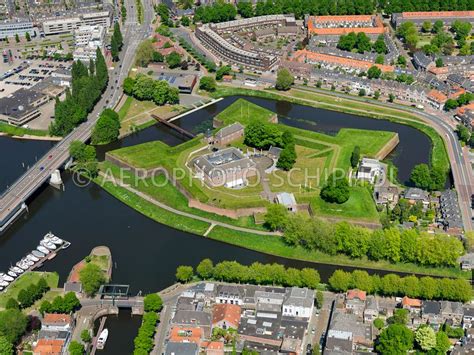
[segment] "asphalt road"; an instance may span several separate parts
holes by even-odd
[[[154,14],[151,0],[143,0],[144,10],[144,20],[142,25],[138,23],[134,0],[125,0],[128,16],[124,28],[122,29],[124,41],[120,62],[115,64],[115,68],[109,71],[109,83],[100,100],[89,115],[88,120],[79,126],[41,158],[7,190],[0,196],[0,222],[4,222],[13,210],[23,203],[38,187],[48,180],[52,172],[62,166],[69,158],[69,146],[72,141],[79,140],[84,142],[88,140],[100,113],[105,107],[114,107],[119,100],[122,94],[121,84],[126,77],[133,63],[134,56],[139,43],[150,35],[152,31],[151,25]]]

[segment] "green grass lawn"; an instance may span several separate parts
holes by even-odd
[[[323,201],[319,196],[319,195],[310,202],[313,212],[316,216],[333,217],[341,217],[369,221],[378,221],[379,217],[372,197],[367,187],[357,186],[351,187],[350,198],[344,204],[334,204]]]
[[[252,216],[241,217],[238,219],[233,219],[204,211],[194,208],[189,207],[187,199],[162,173],[152,178],[144,179],[137,179],[130,172],[126,171],[122,173],[123,182],[165,204],[178,210],[194,214],[194,215],[207,218],[237,226],[258,229],[263,229],[263,226],[256,225]],[[113,175],[117,179],[121,178],[120,172],[118,167],[106,161],[101,164],[101,170]]]
[[[32,272],[28,272],[22,275],[18,278],[9,286],[5,292],[0,293],[0,307],[4,308],[6,303],[9,298],[17,298],[18,294],[22,289],[26,289],[29,285],[37,283],[41,277],[45,278],[50,288],[58,288],[59,276],[57,273],[49,272],[38,272],[34,271]]]
[[[294,170],[290,172],[276,171],[269,176],[270,189],[275,192],[294,192],[299,202],[308,202],[311,197],[317,197],[319,189],[325,181],[326,176],[332,173],[336,167],[342,169],[347,173],[350,168],[350,157],[355,146],[360,146],[362,154],[369,157],[375,157],[382,148],[396,135],[392,132],[351,129],[341,129],[337,135],[333,136],[278,124],[278,129],[292,131],[296,139],[298,156]],[[240,190],[234,190],[223,187],[211,187],[193,176],[186,165],[192,158],[207,151],[195,152],[207,145],[198,137],[175,147],[171,147],[160,141],[149,142],[135,146],[122,148],[109,153],[134,167],[146,169],[162,167],[169,172],[173,172],[175,168],[180,168],[185,177],[178,181],[193,197],[204,203],[228,209],[266,206],[269,202],[261,198],[262,184],[252,184],[248,187]],[[225,126],[238,121],[245,124],[253,120],[268,121],[275,113],[245,100],[239,99],[219,114]],[[163,191],[152,191],[142,184],[141,188],[148,194],[152,196],[158,196]],[[366,213],[364,217],[368,220],[375,220],[371,209],[365,209]],[[247,148],[241,141],[235,144],[243,150]],[[363,209],[356,212],[362,213]]]
[[[0,122],[0,132],[6,133],[7,135],[14,136],[22,136],[26,135],[41,136],[47,136],[49,132],[46,130],[41,130],[25,128],[12,125],[2,122]]]

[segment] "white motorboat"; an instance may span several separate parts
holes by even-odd
[[[38,260],[40,259],[35,256],[31,254],[29,254],[25,257],[28,259],[34,262],[40,261]]]
[[[55,244],[49,241],[43,240],[41,242],[40,240],[40,245],[47,248],[51,250],[55,250],[57,248]]]
[[[30,267],[25,263],[22,261],[16,263],[16,267],[17,267],[25,271]]]
[[[40,258],[44,258],[45,256],[45,254],[37,250],[34,250],[30,253],[33,254],[35,257]]]
[[[41,245],[40,244],[37,248],[37,250],[41,252],[46,255],[50,253],[50,251],[45,247]]]
[[[100,334],[97,341],[97,349],[101,349],[100,350],[104,348],[106,341],[108,337],[108,330],[106,327]]]
[[[4,288],[5,287],[0,286],[0,290],[1,292]]]
[[[14,278],[4,273],[0,273],[0,279],[4,279],[2,280],[10,282],[14,280]]]
[[[7,272],[7,276],[8,275],[12,277],[15,278],[19,277],[17,276],[19,275],[14,272],[10,270],[10,271]]]
[[[20,261],[29,266],[30,268],[30,266],[34,265],[34,262],[33,261],[26,258],[24,258]]]
[[[19,275],[23,273],[24,271],[24,270],[18,267],[14,266],[10,268],[10,271],[12,271]]]
[[[9,285],[9,282],[5,281],[1,279],[0,280],[0,285],[1,287],[5,287]]]
[[[54,236],[49,240],[53,243],[57,245],[60,245],[64,243],[65,242],[61,239],[55,236]]]

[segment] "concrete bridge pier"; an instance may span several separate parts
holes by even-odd
[[[61,170],[57,169],[52,172],[49,183],[50,183],[50,185],[60,190],[61,190],[62,187],[64,190],[64,185],[62,180],[60,171]]]

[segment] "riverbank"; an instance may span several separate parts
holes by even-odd
[[[62,139],[62,137],[49,136],[49,132],[46,130],[33,129],[16,126],[8,124],[4,122],[0,122],[0,136],[8,136],[12,138],[19,139],[43,140],[52,141],[58,141]]]
[[[208,230],[214,221],[208,219],[204,221],[188,214],[184,216],[172,212],[172,208],[165,209],[152,202],[153,198],[142,198],[143,194],[136,194],[137,190],[108,181],[104,181],[104,176],[99,176],[94,181],[112,195],[128,206],[159,223],[167,225],[179,230],[192,233],[199,236],[203,236],[207,233],[206,237],[218,241],[267,254],[286,258],[324,264],[354,267],[364,269],[375,269],[383,271],[389,271],[412,274],[452,277],[469,278],[470,274],[457,268],[439,268],[400,263],[392,264],[386,261],[373,262],[367,259],[352,259],[343,255],[333,256],[314,251],[310,251],[303,248],[286,245],[281,237],[270,233],[262,233],[258,231],[246,231],[229,228],[216,221],[220,225],[216,225],[208,232]]]

